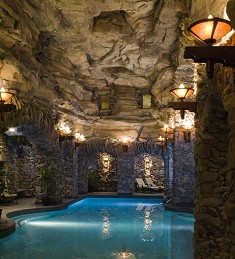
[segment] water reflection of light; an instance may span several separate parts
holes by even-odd
[[[137,257],[133,256],[135,255],[131,253],[126,251],[121,251],[123,252],[118,252],[120,253],[116,254],[116,258],[119,259],[125,258],[134,259]]]
[[[110,227],[109,217],[108,216],[104,216],[103,218],[102,233],[101,235],[103,239],[105,239],[109,238],[111,234]]]
[[[26,223],[29,225],[44,227],[48,228],[49,227],[80,227],[84,228],[85,227],[93,227],[98,225],[98,221],[97,223],[91,223],[77,222],[73,222],[55,221],[33,221]]]
[[[100,222],[80,222],[50,221],[45,221],[41,220],[43,221],[27,221],[29,222],[23,221],[27,225],[38,226],[47,228],[50,227],[57,227],[86,228],[91,228],[98,227],[100,226]],[[168,229],[175,230],[188,231],[192,231],[193,233],[193,226],[189,225],[181,225],[183,224],[175,225],[170,225],[166,224],[162,225],[155,225],[157,224],[152,225],[152,220],[151,222],[151,231],[170,230]],[[120,228],[124,229],[128,228],[129,224],[127,223],[115,223],[116,228]],[[144,225],[144,229],[146,228],[148,232],[149,226],[149,219],[145,219],[146,221]],[[104,224],[106,229],[107,225],[105,224]]]
[[[145,211],[144,224],[143,232],[142,232],[141,236],[141,240],[145,242],[150,242],[154,241],[154,235],[152,231],[152,221],[150,217],[151,216],[151,212],[149,211]]]

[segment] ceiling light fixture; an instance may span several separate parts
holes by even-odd
[[[194,89],[192,88],[185,88],[183,84],[180,84],[180,86],[171,90],[170,91],[174,97],[180,99],[180,102],[170,102],[169,101],[168,106],[173,108],[175,110],[180,110],[181,118],[182,119],[184,119],[185,114],[185,110],[190,110],[188,111],[197,113],[197,106],[198,102],[185,102],[184,100],[188,98],[194,93]]]
[[[195,37],[207,45],[208,46],[195,46],[191,47],[191,46],[185,48],[184,59],[193,59],[195,63],[206,63],[206,72],[209,79],[213,78],[214,68],[214,63],[220,63],[228,67],[235,67],[235,46],[211,46],[216,43],[229,32],[230,32],[232,28],[230,22],[227,20],[216,17],[209,16],[208,19],[203,19],[193,23],[188,27],[189,32]]]

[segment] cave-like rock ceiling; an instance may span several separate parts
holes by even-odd
[[[22,119],[15,119],[15,124],[30,123],[31,119],[43,122],[46,113],[49,119],[53,115],[57,123],[64,120],[74,131],[80,131],[89,137],[96,136],[105,137],[126,134],[135,137],[139,135],[143,138],[157,137],[163,124],[167,122],[173,110],[167,107],[168,101],[172,100],[169,91],[174,85],[182,82],[190,85],[193,81],[193,67],[192,62],[183,59],[183,49],[184,45],[193,41],[185,31],[185,25],[192,20],[189,15],[197,18],[204,15],[208,6],[217,13],[222,13],[227,1],[176,0],[6,0],[0,0],[0,78],[9,80],[11,88],[16,90],[18,104],[24,112],[14,114]],[[99,104],[101,96],[106,96],[110,98],[111,111],[99,112]],[[152,107],[148,109],[141,109],[141,97],[144,92],[152,95]],[[22,118],[28,113],[28,121]],[[36,114],[40,109],[44,115]]]

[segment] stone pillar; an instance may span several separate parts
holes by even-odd
[[[64,177],[63,182],[63,197],[72,197],[73,195],[73,190],[74,186],[73,186],[74,166],[74,153],[75,151],[73,139],[67,139],[69,140],[65,140],[60,143],[60,147],[62,151],[63,163],[63,173]]]
[[[222,103],[222,99],[219,91],[217,88],[217,80],[205,83],[207,79],[204,78],[203,80],[198,82],[198,94],[197,98],[199,102],[198,108],[199,116],[196,124],[197,130],[195,148],[196,176],[196,185],[195,232],[194,236],[195,258],[230,258],[221,256],[223,250],[225,249],[223,240],[225,235],[223,223],[224,204],[226,197],[227,156],[228,134],[227,116]]]
[[[191,136],[191,141],[187,143],[184,142],[183,132],[175,132],[174,140],[173,155],[173,198],[171,203],[176,207],[193,207],[194,202],[195,198],[195,167],[194,156],[193,151],[195,138]]]
[[[36,160],[36,172],[38,172],[40,168],[45,167],[53,168],[56,172],[56,192],[54,193],[52,198],[54,199],[57,204],[61,203],[62,202],[64,183],[64,178],[63,161],[62,157],[61,152],[58,147],[54,147],[54,149],[49,151],[47,150],[43,150],[39,148],[35,148]],[[36,191],[35,195],[36,199],[36,203],[40,203],[41,197],[41,190],[39,182],[39,177],[37,173],[36,180]]]
[[[89,159],[89,155],[87,158],[86,153],[86,145],[82,145],[77,148],[77,170],[75,173],[75,174],[77,178],[77,184],[78,194],[84,194],[88,192],[88,180],[87,175],[88,177],[88,172],[87,159]]]
[[[165,169],[164,180],[164,193],[166,201],[170,201],[173,195],[173,148],[172,143],[168,142],[167,141],[166,148],[163,152],[164,165]]]
[[[229,255],[234,257],[235,257],[235,148],[234,150],[235,144],[235,126],[234,128],[235,122],[235,94],[232,95],[233,99],[233,107],[230,107],[229,112],[228,119],[229,117],[229,125],[231,130],[230,135],[229,141],[228,156],[228,175],[227,179],[228,183],[228,188],[225,206],[224,212],[225,220],[224,225],[225,223],[225,228],[226,238],[224,244],[225,245],[227,246],[226,249]]]
[[[133,149],[129,147],[128,152],[124,152],[120,150],[120,151],[117,157],[117,169],[118,189],[118,193],[121,194],[133,194],[134,190],[134,181],[133,177],[134,171],[134,151]]]
[[[235,122],[235,96],[234,87],[235,71],[233,70],[231,74],[230,81],[227,85],[226,83],[227,90],[230,89],[226,94],[223,99],[225,108],[228,113],[228,122],[230,131],[229,134],[229,142],[227,159],[228,163],[228,172],[227,179],[228,187],[225,206],[224,213],[225,219],[224,223],[225,227],[225,235],[224,246],[226,249],[227,254],[225,255],[230,255],[230,259],[235,257],[235,126],[234,128]]]

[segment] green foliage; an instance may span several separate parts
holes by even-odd
[[[98,176],[97,172],[93,171],[89,171],[88,174],[88,185],[92,185],[95,186],[98,180]]]
[[[56,190],[56,172],[55,170],[51,168],[44,167],[39,170],[40,181],[40,185],[43,193],[45,197],[48,197],[54,194]]]
[[[2,168],[0,168],[0,194],[3,193],[3,192],[5,188],[5,170]]]

